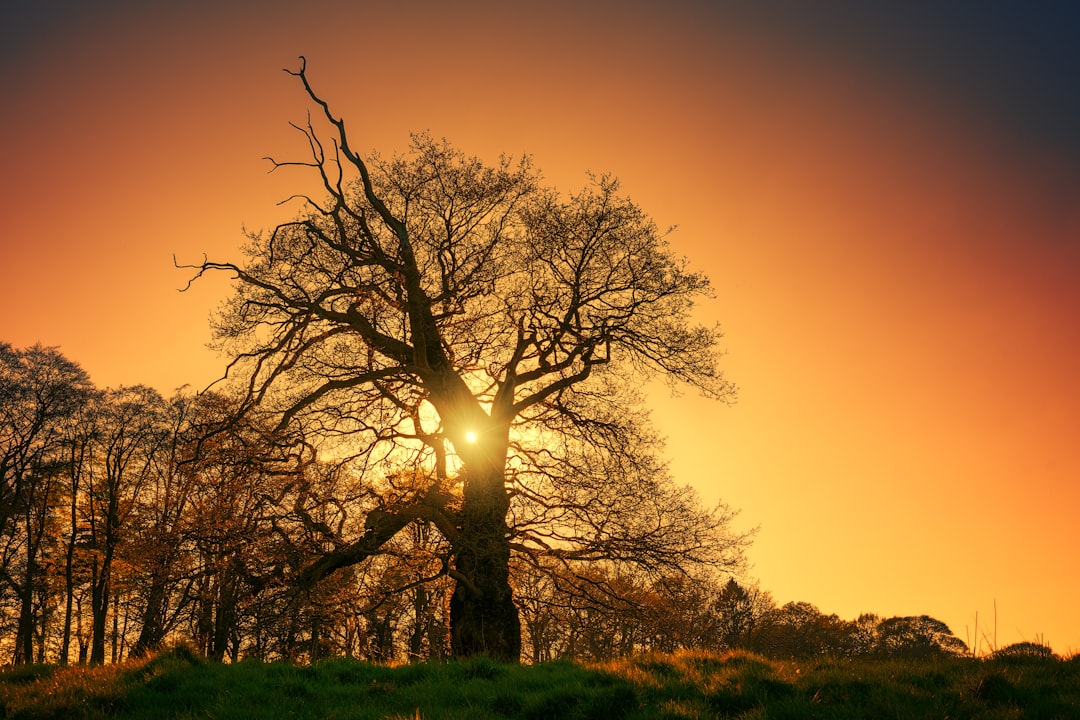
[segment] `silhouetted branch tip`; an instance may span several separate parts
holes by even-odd
[[[303,55],[299,55],[298,57],[300,61],[300,69],[297,71],[293,71],[287,68],[283,68],[283,71],[293,76],[302,77],[306,70],[306,57]]]
[[[190,289],[194,282],[201,277],[209,264],[208,257],[204,252],[202,264],[179,264],[175,252],[173,255],[174,268],[179,269],[194,269],[199,270],[194,276],[190,277],[183,288],[178,288],[178,292],[185,292]]]

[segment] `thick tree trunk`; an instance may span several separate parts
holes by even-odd
[[[29,664],[34,662],[34,632],[37,621],[35,610],[34,596],[35,587],[38,583],[39,566],[37,561],[43,533],[34,526],[43,527],[44,522],[35,523],[32,514],[33,508],[31,499],[31,506],[27,508],[25,518],[25,570],[23,583],[19,589],[20,603],[20,610],[16,636],[16,654],[14,662],[18,664],[23,663]]]
[[[521,649],[520,624],[509,581],[510,544],[506,518],[509,507],[509,501],[504,484],[502,463],[480,463],[482,469],[477,474],[471,467],[467,477],[459,542],[455,548],[456,585],[451,599],[450,612],[453,652],[455,656],[487,655],[493,658],[510,662],[519,662]]]
[[[165,577],[153,577],[143,613],[143,622],[138,639],[132,651],[132,656],[141,657],[158,647],[164,638],[165,632],[164,618],[165,614],[165,604],[167,591]]]
[[[33,610],[33,576],[35,569],[33,562],[29,561],[23,584],[19,589],[20,601],[20,611],[17,629],[16,653],[14,660],[15,664],[29,664],[33,662],[33,632],[35,621],[35,616]]]
[[[108,617],[108,606],[110,598],[109,579],[109,561],[105,560],[100,568],[95,567],[92,578],[91,597],[92,634],[90,660],[90,664],[103,664],[105,660],[106,625]]]
[[[219,588],[219,593],[213,627],[212,643],[208,657],[216,662],[222,662],[227,651],[228,644],[234,630],[237,618],[237,582],[234,570],[229,564],[222,572]]]

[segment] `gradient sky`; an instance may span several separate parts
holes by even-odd
[[[611,172],[661,226],[678,224],[671,243],[714,280],[716,299],[699,307],[703,321],[720,320],[726,334],[726,372],[742,391],[734,407],[656,393],[655,413],[678,479],[741,510],[742,528],[760,527],[751,555],[753,576],[781,603],[802,599],[839,616],[928,614],[947,622],[960,639],[973,641],[976,617],[991,642],[996,603],[998,644],[1042,639],[1060,652],[1080,652],[1080,187],[1080,11],[1073,3],[801,2],[401,2],[141,2],[4,3],[0,22],[0,341],[57,345],[103,386],[148,383],[167,393],[186,383],[200,388],[219,375],[225,361],[206,350],[208,317],[229,286],[219,278],[178,294],[188,277],[171,260],[238,259],[242,227],[270,227],[296,210],[275,203],[308,185],[299,173],[268,173],[263,157],[300,158],[305,146],[287,121],[303,121],[307,107],[296,81],[280,71],[305,53],[313,83],[347,119],[357,149],[404,149],[411,131],[429,130],[482,157],[529,152],[550,182],[569,192],[583,185],[586,171]]]

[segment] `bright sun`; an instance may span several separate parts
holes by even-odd
[[[476,432],[470,430],[465,433],[465,441],[471,444],[477,441],[478,437]]]

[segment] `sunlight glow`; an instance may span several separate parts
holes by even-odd
[[[470,430],[465,433],[465,438],[466,442],[472,444],[477,441],[478,437],[476,432]]]

